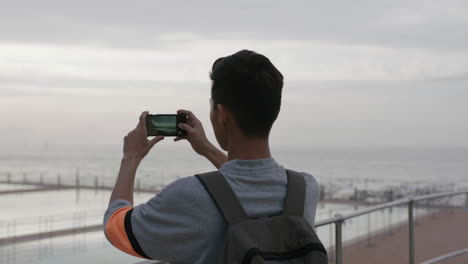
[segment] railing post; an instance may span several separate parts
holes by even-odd
[[[372,246],[371,241],[371,213],[368,213],[367,216],[367,227],[368,231],[367,238],[367,247],[371,247]]]
[[[390,207],[388,211],[388,223],[389,231],[389,235],[390,235],[394,234],[392,232],[392,215],[393,207]]]
[[[465,208],[468,209],[468,192],[464,195],[466,196],[465,201]]]
[[[79,169],[76,169],[75,178],[75,184],[77,189],[81,188],[80,187],[79,173]]]
[[[329,228],[329,235],[330,247],[334,246],[333,245],[333,225],[331,224],[326,226],[330,227]],[[336,260],[334,259],[335,255],[333,254],[329,254],[328,256],[328,260],[329,262],[332,261],[334,262]],[[333,212],[330,208],[329,210],[329,217],[330,219],[333,218]]]
[[[7,174],[7,183],[10,184],[11,182],[11,174],[9,171]]]
[[[410,264],[414,264],[415,263],[415,259],[414,240],[414,217],[413,212],[414,206],[414,202],[412,198],[409,199],[408,207],[408,211],[409,231],[409,262]]]
[[[344,219],[342,215],[340,214],[336,214],[335,217],[337,220],[335,223],[335,255],[336,253],[335,259],[335,263],[338,264],[342,264],[342,248],[343,250],[342,243],[342,224],[344,221]]]

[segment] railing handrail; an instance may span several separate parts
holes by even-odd
[[[426,261],[421,263],[422,264],[434,264],[439,262],[444,261],[451,258],[464,254],[468,254],[468,248],[466,248],[461,250],[460,250],[449,253],[445,255],[440,256]]]
[[[314,226],[318,227],[339,222],[370,213],[384,209],[410,203],[410,202],[414,202],[424,200],[439,198],[448,196],[452,196],[464,194],[468,194],[468,190],[462,190],[464,191],[446,192],[438,193],[434,194],[417,196],[413,197],[408,197],[393,201],[368,207],[345,215],[338,214],[333,217],[316,222]]]
[[[335,224],[335,258],[336,264],[342,264],[342,252],[343,248],[342,239],[342,225],[345,220],[377,211],[388,208],[401,205],[408,205],[409,243],[409,264],[415,264],[414,231],[414,213],[413,211],[415,202],[419,201],[458,195],[464,194],[467,196],[466,201],[466,205],[468,208],[468,190],[462,190],[464,191],[444,192],[433,194],[402,198],[398,200],[369,207],[355,212],[343,215],[337,214],[333,217],[318,222],[313,226],[318,227],[331,224]]]
[[[336,224],[336,241],[336,264],[342,264],[342,248],[341,225],[345,220],[377,211],[388,208],[405,204],[405,205],[409,205],[409,212],[410,226],[413,219],[412,210],[412,206],[415,201],[419,201],[429,199],[466,194],[468,195],[468,189],[463,191],[449,192],[445,192],[428,195],[424,195],[413,197],[408,197],[397,200],[390,202],[368,207],[364,209],[351,213],[345,215],[337,214],[333,217],[323,220],[316,222],[314,226],[318,227],[330,224]],[[450,254],[439,257],[439,258],[446,257],[452,257],[466,253],[468,253],[468,248],[460,251],[450,253]],[[149,264],[158,263],[164,264],[164,262],[154,262],[150,260],[142,261],[134,264]],[[413,264],[414,262],[414,247],[409,249],[413,253],[410,253],[410,263]],[[427,262],[421,264],[431,264],[436,262]]]
[[[437,193],[435,194],[423,195],[412,198],[413,201],[427,200],[430,199],[439,198],[449,196],[453,196],[463,194],[467,194],[468,192],[468,190],[463,190],[463,191],[445,192]]]

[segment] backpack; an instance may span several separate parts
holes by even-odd
[[[195,175],[201,182],[223,215],[228,225],[224,245],[224,251],[222,257],[222,264],[278,264],[282,263],[301,264],[316,264],[327,263],[327,253],[323,245],[310,225],[303,217],[306,184],[303,175],[295,171],[286,169],[288,178],[287,193],[282,214],[273,216],[258,218],[248,218],[239,200],[222,174],[216,171]]]

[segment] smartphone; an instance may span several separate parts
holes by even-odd
[[[186,132],[178,127],[178,123],[187,123],[187,115],[183,114],[158,114],[154,115],[147,115],[146,120],[147,136],[178,136],[182,137],[186,136]]]

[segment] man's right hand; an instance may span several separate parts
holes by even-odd
[[[178,127],[186,132],[186,137],[178,137],[174,138],[174,141],[178,141],[180,140],[187,139],[190,143],[195,152],[199,154],[204,156],[211,144],[208,140],[205,134],[202,124],[194,114],[188,110],[180,109],[176,112],[179,114],[184,114],[188,115],[187,123],[180,123]]]
[[[209,142],[205,134],[202,124],[191,111],[181,109],[176,112],[179,114],[184,114],[188,115],[187,123],[180,123],[178,127],[186,132],[186,137],[176,137],[173,141],[178,141],[183,139],[187,139],[190,143],[195,152],[205,157],[217,168],[218,168],[227,161],[227,157],[225,153],[224,153]]]

